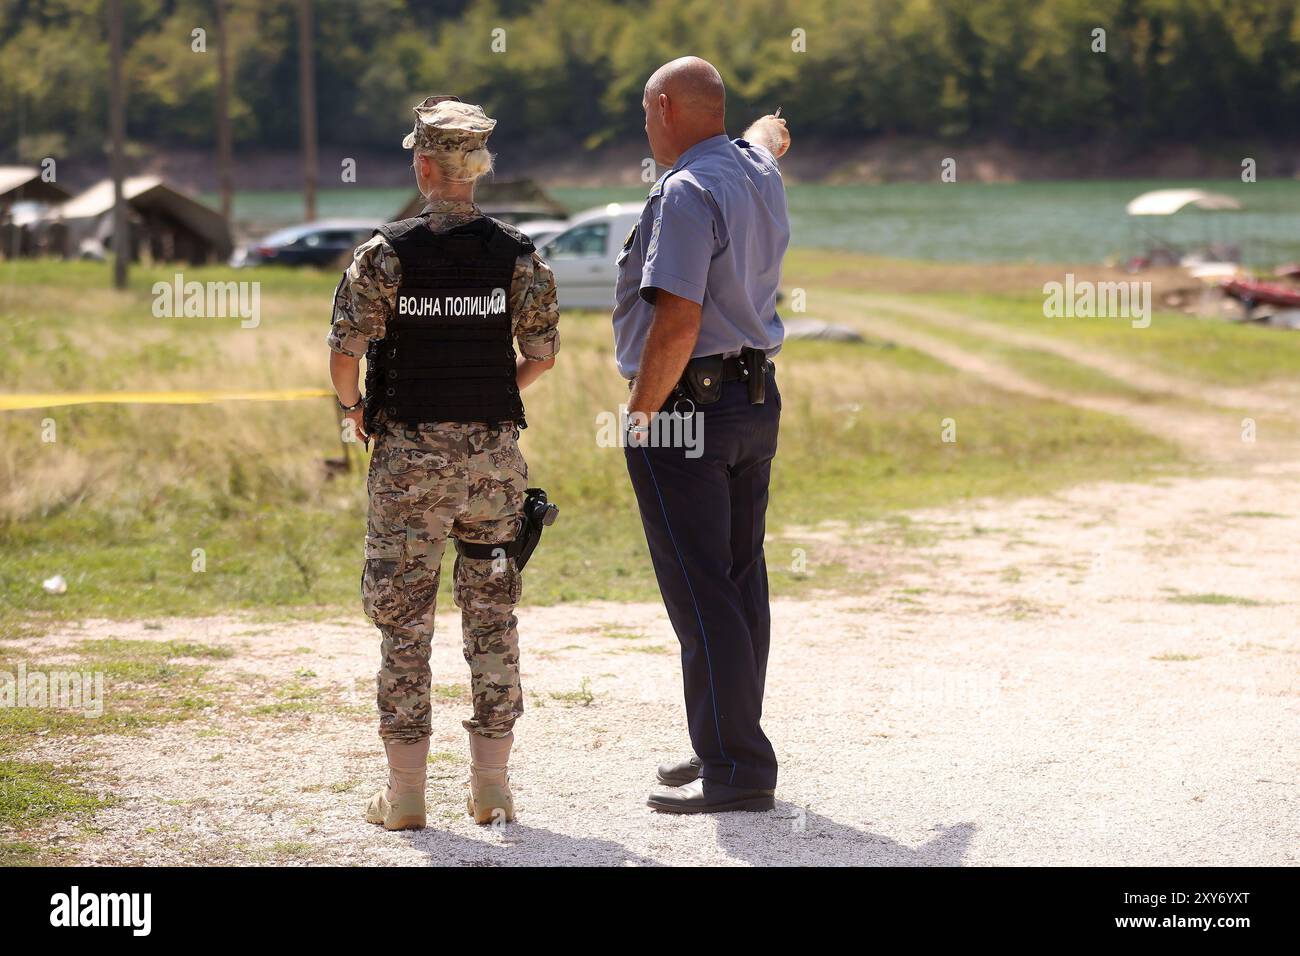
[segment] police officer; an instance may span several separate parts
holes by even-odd
[[[486,141],[495,124],[480,107],[436,95],[415,108],[416,124],[402,145],[412,150],[417,186],[428,202],[419,216],[382,226],[357,250],[335,296],[330,368],[340,407],[361,440],[375,439],[368,481],[369,505],[362,590],[363,607],[382,635],[378,688],[379,730],[389,762],[388,784],[370,801],[366,820],[393,830],[425,825],[425,774],[430,732],[430,649],[442,557],[449,537],[461,544],[503,546],[493,556],[457,554],[453,595],[462,613],[464,654],[471,671],[473,714],[466,722],[471,754],[469,812],[480,824],[514,816],[507,772],[513,725],[522,712],[516,610],[522,579],[512,560],[501,557],[519,530],[528,470],[516,440],[526,421],[519,392],[553,365],[558,343],[555,279],[524,234],[484,215],[473,201],[474,181],[492,168]],[[358,386],[359,358],[368,358],[364,399]]]
[[[789,230],[783,182],[776,161],[790,145],[784,122],[774,115],[761,118],[737,141],[725,135],[723,81],[714,66],[694,56],[670,61],[649,78],[643,99],[648,139],[656,163],[670,167],[652,188],[641,218],[622,250],[613,320],[618,368],[631,382],[626,460],[659,586],[681,648],[688,727],[694,756],[659,767],[659,784],[647,804],[658,811],[688,813],[772,809],[777,771],[775,752],[760,726],[771,619],[763,545],[770,469],[776,451],[780,401],[770,357],[781,347],[784,329],[774,307]],[[658,427],[660,415],[694,416],[698,448],[662,439],[686,432]]]

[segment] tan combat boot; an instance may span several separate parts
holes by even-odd
[[[513,732],[501,738],[490,738],[471,732],[470,737],[471,765],[470,776],[470,792],[467,804],[469,814],[480,824],[490,824],[500,819],[511,823],[514,819],[514,805],[507,772],[508,759],[513,740]]]
[[[370,803],[366,815],[367,822],[382,826],[388,830],[423,829],[426,824],[425,787],[429,738],[416,743],[385,741],[389,770],[388,786],[377,793]]]

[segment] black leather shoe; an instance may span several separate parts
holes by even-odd
[[[657,781],[665,787],[679,787],[698,779],[701,769],[701,760],[696,756],[692,755],[689,759],[675,762],[663,763],[657,768]]]
[[[699,778],[683,786],[661,788],[652,792],[647,800],[647,806],[657,811],[682,814],[727,812],[734,811],[768,811],[774,809],[774,790],[740,788]]]

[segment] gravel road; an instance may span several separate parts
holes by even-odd
[[[443,611],[433,665],[438,691],[430,786],[432,826],[419,834],[387,834],[362,822],[362,808],[384,771],[370,710],[377,641],[364,620],[262,624],[243,618],[87,623],[26,643],[46,661],[92,636],[194,641],[231,647],[235,656],[209,663],[238,690],[203,717],[133,736],[40,738],[22,756],[72,762],[86,781],[119,801],[96,815],[91,833],[69,823],[43,835],[77,863],[600,864],[1296,864],[1300,815],[1296,794],[1300,567],[1300,467],[1270,466],[1232,477],[1181,479],[1150,485],[1084,485],[1057,496],[914,513],[913,545],[885,547],[865,528],[861,546],[838,534],[808,548],[809,565],[850,552],[879,571],[879,583],[864,595],[776,601],[766,723],[783,765],[776,812],[695,819],[656,815],[641,806],[656,761],[686,748],[675,641],[657,604],[527,608],[521,613],[528,710],[519,726],[514,775],[520,809],[518,824],[481,829],[463,814],[465,673],[453,614]],[[320,690],[316,709],[257,712],[295,683]],[[775,540],[768,551],[776,562],[788,542]]]

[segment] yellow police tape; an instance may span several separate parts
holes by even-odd
[[[82,404],[209,404],[228,401],[290,401],[333,396],[334,392],[324,389],[289,389],[279,390],[189,391],[70,393],[33,393],[0,395],[0,411],[37,409]]]

